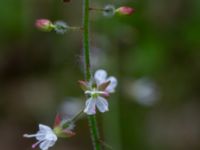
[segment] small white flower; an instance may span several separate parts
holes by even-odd
[[[92,87],[88,88],[89,89],[85,91],[85,94],[89,95],[89,97],[86,102],[86,106],[84,110],[85,113],[89,115],[92,115],[96,113],[96,107],[97,107],[99,111],[103,113],[109,110],[108,107],[108,103],[106,99],[103,97],[106,97],[111,93],[115,92],[115,89],[117,85],[117,80],[115,77],[111,76],[112,77],[107,77],[107,73],[106,71],[101,69],[102,70],[97,70],[94,75],[94,79],[96,84],[96,87]],[[102,85],[103,87],[105,83],[106,86],[102,90]],[[109,83],[107,86],[106,83],[110,82]]]
[[[114,93],[115,91],[115,89],[117,85],[117,79],[114,77],[113,76],[107,77],[107,72],[105,70],[99,69],[101,70],[97,70],[95,73],[94,78],[98,87],[100,85],[103,83],[110,81],[110,83],[105,90],[106,91],[110,93]]]
[[[38,140],[34,145],[33,143],[32,148],[34,148],[39,145],[40,149],[43,150],[47,150],[54,145],[57,140],[57,136],[56,135],[51,128],[45,125],[39,124],[39,131],[35,134],[24,134],[23,136],[27,138],[31,138],[34,137]]]

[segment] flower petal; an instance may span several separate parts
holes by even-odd
[[[84,112],[88,114],[89,115],[95,114],[96,112],[95,108],[96,102],[96,100],[92,98],[89,98],[86,102],[86,106],[84,110]]]
[[[53,141],[57,141],[57,137],[54,132],[48,132],[50,133],[46,134],[45,140]]]
[[[46,140],[42,142],[39,147],[40,147],[41,150],[48,150],[48,148],[53,146],[55,143],[55,141],[50,141]]]
[[[106,99],[102,97],[99,96],[96,101],[96,105],[100,112],[104,112],[108,111],[108,103]]]
[[[108,78],[107,81],[110,81],[110,84],[107,86],[106,91],[109,91],[107,92],[111,93],[115,92],[115,89],[117,85],[117,79],[114,77],[112,76]]]
[[[51,128],[45,125],[41,124],[39,124],[39,132],[44,133],[51,131],[50,132],[53,130]]]
[[[107,73],[105,70],[99,69],[101,70],[97,70],[95,73],[94,78],[97,84],[98,85],[99,85],[104,82],[106,81]]]
[[[45,139],[48,134],[52,134],[53,132],[51,128],[45,125],[41,124],[39,124],[39,130],[36,135],[36,139],[40,141]]]

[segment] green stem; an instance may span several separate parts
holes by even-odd
[[[94,11],[105,11],[105,9],[103,8],[96,8],[90,7],[89,10]]]
[[[67,28],[71,29],[69,30],[80,31],[84,29],[81,27],[75,27],[71,26]]]
[[[92,115],[88,116],[88,121],[90,129],[92,141],[93,142],[93,146],[94,150],[101,150],[101,146],[99,134],[97,125],[96,116],[95,115]]]
[[[70,127],[68,126],[72,123],[75,123],[77,121],[81,118],[83,114],[83,110],[82,110],[76,114],[73,118],[70,119],[72,120],[68,120],[62,124],[62,128],[64,129],[68,127]]]
[[[83,114],[83,110],[82,110],[76,114],[71,120],[71,122],[75,122],[79,120],[82,116]]]
[[[84,60],[85,77],[86,80],[89,81],[91,77],[90,64],[90,54],[89,39],[89,0],[83,0],[84,4],[83,5],[83,26],[84,30],[83,35],[83,40],[84,56]]]
[[[84,62],[85,76],[85,80],[90,81],[91,77],[90,60],[90,53],[89,36],[89,0],[83,0],[83,29],[84,27],[83,35],[83,40],[84,58]],[[101,150],[101,145],[99,141],[99,134],[97,125],[96,116],[94,115],[89,115],[88,117],[88,121],[93,145],[94,150]]]

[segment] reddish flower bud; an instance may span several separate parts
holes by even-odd
[[[62,120],[60,114],[57,114],[55,118],[54,125],[54,127],[56,127],[60,125]]]
[[[46,19],[40,19],[36,20],[35,26],[40,30],[47,32],[50,32],[54,27],[54,26],[50,20]]]
[[[121,6],[123,7],[119,7],[118,10],[117,8],[115,12],[121,15],[130,15],[134,13],[135,11],[135,9],[130,7],[125,6]]]

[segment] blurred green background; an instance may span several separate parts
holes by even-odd
[[[117,77],[119,81],[117,92],[109,99],[110,111],[104,114],[98,114],[98,122],[101,129],[102,139],[116,150],[200,150],[200,144],[200,77],[200,0],[194,0],[120,0],[98,0],[90,2],[93,7],[103,7],[107,4],[112,4],[116,6],[126,5],[134,7],[137,11],[131,16],[125,17],[119,16],[105,17],[99,12],[92,12],[90,26],[92,71],[101,68],[107,70],[109,74]],[[82,92],[78,86],[77,81],[83,79],[82,50],[82,37],[81,32],[69,32],[63,36],[55,33],[46,33],[38,31],[34,26],[35,19],[48,18],[53,21],[62,20],[73,26],[81,26],[82,1],[73,0],[69,3],[64,3],[60,0],[0,0],[0,112],[0,150],[30,150],[34,139],[25,139],[21,137],[25,133],[35,133],[39,122],[51,126],[58,111],[69,117],[75,113],[85,104]],[[86,118],[77,123],[75,130],[78,134],[70,139],[59,140],[52,149],[57,150],[92,150],[89,132]]]

